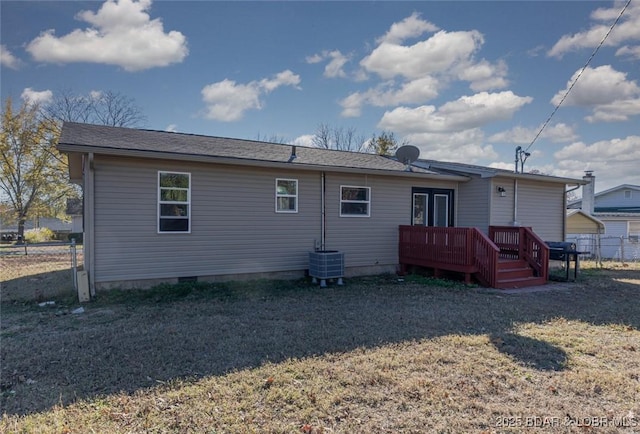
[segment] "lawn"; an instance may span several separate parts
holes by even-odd
[[[78,306],[70,299],[57,300],[55,305],[8,303],[2,304],[0,400],[0,432],[78,433],[93,432],[327,433],[520,432],[640,433],[640,265],[610,269],[585,268],[579,281],[553,290],[513,295],[413,276],[400,281],[395,276],[349,279],[343,287],[331,286],[323,290],[304,281],[209,284],[190,283],[134,292],[113,291],[84,306],[84,313],[70,313]]]

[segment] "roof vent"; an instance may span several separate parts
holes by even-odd
[[[292,145],[291,150],[291,154],[288,161],[289,163],[293,161],[297,157],[296,152],[296,146],[294,145]]]

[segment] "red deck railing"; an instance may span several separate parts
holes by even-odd
[[[492,226],[489,229],[489,238],[499,247],[501,257],[513,259],[523,259],[533,268],[537,276],[541,277],[548,278],[549,251],[548,247],[544,241],[534,233],[530,227]]]
[[[520,259],[526,261],[538,277],[548,278],[548,246],[528,227],[490,227],[489,237],[476,228],[436,227],[401,225],[399,229],[399,261],[402,266],[413,265],[428,267],[437,270],[447,270],[464,273],[465,281],[469,282],[473,274],[484,286],[495,287],[497,283],[499,258],[510,259]]]
[[[476,228],[435,227],[402,225],[399,229],[399,255],[400,263],[404,265],[414,265],[465,273],[465,281],[470,281],[471,274],[477,274],[484,285],[493,286],[496,281],[497,265],[499,249],[493,244],[489,238]]]

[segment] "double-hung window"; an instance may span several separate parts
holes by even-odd
[[[298,213],[298,181],[295,179],[282,179],[278,178],[276,181],[276,197],[275,210],[279,213]]]
[[[190,173],[158,171],[158,233],[177,233],[175,232],[190,233],[190,228],[191,192]]]
[[[370,202],[371,196],[370,191],[370,187],[346,186],[341,186],[340,211],[340,217],[370,217]]]

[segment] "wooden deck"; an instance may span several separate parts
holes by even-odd
[[[435,227],[402,225],[399,229],[399,263],[404,270],[409,266],[419,266],[434,269],[434,276],[439,276],[443,270],[461,273],[464,277],[465,282],[470,283],[473,279],[484,286],[504,289],[540,285],[548,281],[548,246],[528,227],[491,226],[488,235],[475,228]]]

